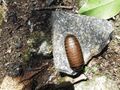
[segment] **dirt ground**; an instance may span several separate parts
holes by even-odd
[[[112,40],[108,46],[107,50],[100,56],[94,60],[98,63],[95,64],[99,65],[99,69],[100,73],[103,73],[118,83],[119,89],[120,87],[120,14],[118,14],[114,19],[110,20],[113,24],[114,29],[113,33],[113,37]]]
[[[38,7],[42,7],[43,1],[39,0],[40,1],[24,0],[17,0],[13,1],[11,0],[7,2],[8,4],[8,8],[7,17],[6,15],[7,22],[3,22],[2,25],[2,29],[0,39],[0,77],[0,82],[1,82],[6,72],[5,72],[6,70],[9,71],[8,74],[13,72],[12,71],[9,66],[8,68],[7,66],[12,63],[16,63],[17,61],[17,64],[21,63],[25,64],[25,67],[30,68],[31,68],[34,66],[40,66],[45,63],[49,63],[49,67],[51,67],[52,63],[52,61],[51,56],[47,58],[36,56],[37,55],[29,50],[32,48],[37,49],[38,47],[44,39],[44,38],[49,37],[48,39],[51,39],[51,36],[48,23],[49,21],[48,19],[49,17],[47,12],[42,11],[39,13],[36,11],[31,9],[33,9]],[[41,77],[41,81],[45,81],[46,81],[48,76],[49,76],[49,72],[47,69],[49,68],[47,68],[44,73],[42,70],[41,76],[43,76],[43,80]],[[37,41],[37,44],[35,41],[34,46],[31,42],[33,39]],[[35,23],[34,24],[34,27],[30,27],[32,26],[31,23]],[[41,37],[40,41],[39,38],[39,37]],[[30,23],[28,23],[29,21]],[[32,31],[33,29],[33,33]],[[34,63],[33,61],[34,59]],[[13,73],[12,75],[14,75]],[[45,82],[41,82],[43,83]],[[8,69],[10,70],[7,70]],[[43,75],[42,74],[43,72]]]
[[[48,10],[43,11],[39,11],[35,10],[38,9],[42,7],[46,6],[50,3],[45,3],[45,0],[8,0],[8,8],[7,17],[6,15],[7,22],[4,21],[2,24],[2,30],[0,33],[0,82],[2,82],[2,80],[6,73],[7,65],[10,65],[8,64],[16,62],[19,63],[25,63],[25,67],[30,68],[34,68],[34,66],[38,67],[45,64],[45,63],[49,63],[47,68],[40,73],[40,81],[44,81],[39,83],[42,85],[46,83],[48,79],[48,78],[54,70],[49,70],[54,67],[53,66],[52,56],[49,56],[46,58],[40,56],[36,56],[33,52],[31,57],[31,53],[29,53],[30,48],[38,49],[38,47],[45,38],[49,39],[51,42],[51,37],[52,35],[50,30],[49,19],[50,13]],[[99,70],[97,71],[100,73],[102,73],[108,76],[112,79],[116,81],[117,81],[119,87],[120,89],[120,14],[119,14],[112,19],[108,20],[113,23],[114,30],[113,32],[113,36],[112,40],[108,46],[108,47],[100,56],[93,58],[91,62],[89,63],[93,66],[98,65]],[[58,5],[58,4],[62,5],[66,5],[66,6],[71,4],[70,2],[71,0],[68,2],[65,0],[67,2],[60,2],[52,4],[54,5]],[[28,41],[32,40],[30,39],[34,39],[38,42],[31,45],[28,44]],[[42,37],[43,38],[39,40],[40,37]]]

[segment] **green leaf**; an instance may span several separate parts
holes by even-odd
[[[120,0],[87,0],[85,4],[80,8],[79,13],[84,15],[93,16],[104,19],[106,19],[110,18],[114,16],[120,12]]]

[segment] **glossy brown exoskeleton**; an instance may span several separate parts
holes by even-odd
[[[76,71],[80,70],[80,68],[84,65],[84,61],[82,52],[81,47],[77,38],[75,38],[77,37],[71,34],[68,34],[65,39],[65,43],[64,41],[65,45],[65,48],[67,57],[71,68]]]

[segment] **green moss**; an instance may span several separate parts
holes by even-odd
[[[65,78],[63,78],[59,76],[57,79],[57,83],[59,84],[63,82],[65,82]]]
[[[87,73],[91,73],[98,74],[99,70],[98,72],[99,65],[93,65],[95,66],[91,67],[86,66],[85,69],[86,74]]]
[[[52,44],[51,39],[50,37],[44,35],[44,33],[40,31],[33,31],[33,32],[29,34],[27,42],[26,48],[23,52],[23,59],[26,63],[28,61],[32,58],[32,54],[33,55],[31,50],[33,49],[38,50],[40,45],[44,42],[42,41],[46,41],[51,45]],[[51,48],[50,49],[51,51]]]
[[[44,41],[48,39],[46,38],[48,37],[44,36],[44,34],[38,31],[35,31],[31,33],[29,38],[32,39],[33,39],[34,42],[32,44],[33,47],[37,47]]]
[[[28,62],[29,61],[31,57],[31,53],[29,49],[26,49],[23,54],[22,56],[24,61],[24,62]]]
[[[1,26],[3,19],[3,17],[1,13],[0,14],[0,26]]]
[[[4,19],[6,10],[5,11],[6,7],[1,5],[0,6],[0,28]]]

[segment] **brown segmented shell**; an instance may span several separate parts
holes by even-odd
[[[70,66],[73,70],[78,69],[80,69],[82,65],[83,66],[84,65],[84,61],[82,51],[78,40],[74,35],[70,34],[66,36],[65,41],[65,48],[67,56]]]

